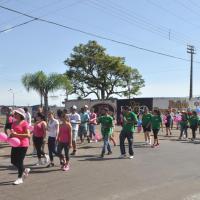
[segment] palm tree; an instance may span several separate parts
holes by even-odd
[[[22,83],[29,92],[31,88],[32,89],[36,91],[40,94],[41,98],[41,105],[42,103],[42,98],[44,98],[44,110],[45,116],[46,116],[48,109],[48,95],[50,91],[54,91],[60,89],[64,89],[68,91],[71,91],[72,86],[67,76],[65,75],[54,73],[47,75],[42,71],[39,71],[33,74],[25,74],[22,78]]]
[[[22,82],[24,86],[27,89],[28,93],[31,89],[34,90],[39,93],[40,97],[40,104],[42,108],[43,106],[43,93],[44,81],[46,77],[46,76],[43,71],[39,71],[33,74],[29,73],[25,74],[22,78]]]

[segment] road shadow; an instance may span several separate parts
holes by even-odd
[[[80,149],[91,149],[98,148],[100,147],[94,146],[81,146],[77,148]]]
[[[4,182],[0,182],[0,188],[2,186],[13,185],[13,181],[2,181]]]
[[[101,158],[100,156],[96,156],[92,158],[86,158],[82,160],[77,160],[81,162],[88,161],[101,161],[99,162],[106,161],[118,160],[121,158],[115,157],[107,157]]]
[[[13,166],[9,165],[6,166],[0,165],[0,171],[11,170],[15,170],[17,169]]]

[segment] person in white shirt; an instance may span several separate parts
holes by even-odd
[[[48,167],[52,167],[54,166],[53,155],[54,154],[56,154],[56,140],[58,135],[59,129],[59,122],[58,120],[54,118],[54,114],[51,110],[50,112],[49,110],[48,115],[47,131],[48,137],[48,148],[49,152],[50,162],[47,166]]]
[[[29,125],[30,126],[31,126],[31,122],[32,120],[31,115],[28,111],[28,108],[26,107],[24,107],[25,115],[25,121],[27,121]]]
[[[70,122],[72,126],[72,139],[73,153],[72,151],[71,155],[75,155],[76,153],[76,142],[78,134],[79,125],[81,121],[80,116],[77,112],[76,113],[77,108],[74,104],[71,108],[71,113],[69,115]]]

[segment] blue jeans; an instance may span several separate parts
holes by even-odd
[[[187,133],[187,126],[181,126],[180,135],[180,139],[183,135],[184,132],[187,139],[188,134]]]
[[[92,138],[92,136],[95,136],[95,126],[97,125],[93,124],[89,124],[89,137]]]
[[[127,138],[129,147],[129,155],[132,155],[130,156],[134,155],[133,146],[133,132],[129,132],[125,131],[122,130],[119,137],[120,141],[120,147],[121,155],[125,155],[126,154],[125,145],[124,143],[126,138]]]
[[[111,147],[109,141],[109,136],[107,135],[106,134],[103,138],[104,143],[102,149],[102,154],[106,154],[105,153],[107,147],[108,152],[111,152]]]

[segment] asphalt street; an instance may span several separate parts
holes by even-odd
[[[99,158],[101,150],[102,142],[79,145],[77,156],[71,158],[70,170],[66,172],[61,171],[58,158],[55,158],[56,167],[48,168],[44,166],[35,166],[37,159],[29,154],[25,160],[25,164],[31,168],[31,173],[24,183],[18,186],[13,186],[12,182],[16,179],[17,175],[16,170],[11,166],[9,157],[10,147],[0,143],[0,200],[63,200],[67,199],[72,200],[127,200],[131,199],[142,200],[200,200],[200,135],[194,143],[189,140],[177,141],[179,131],[173,130],[173,136],[167,137],[161,131],[160,142],[160,147],[156,148],[152,148],[144,144],[142,133],[135,133],[135,148],[134,146],[135,155],[134,159],[119,159],[120,152],[119,146],[113,147],[113,155],[106,155],[104,159]],[[119,128],[114,136],[118,137],[119,132]],[[30,147],[28,154],[32,151]]]

